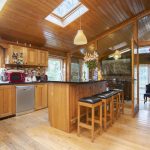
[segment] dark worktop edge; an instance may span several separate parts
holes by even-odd
[[[84,81],[79,82],[65,81],[50,81],[36,82],[28,82],[14,83],[0,83],[0,86],[5,85],[16,85],[29,84],[38,84],[42,83],[40,84],[44,83],[48,83],[46,84],[51,83],[60,83],[73,84],[83,84],[94,83],[106,81],[108,80],[100,80],[98,81],[88,81],[82,82]]]

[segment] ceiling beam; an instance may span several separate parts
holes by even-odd
[[[145,16],[150,15],[150,9],[143,11],[135,16],[129,19],[128,19],[121,23],[107,30],[102,33],[101,33],[94,38],[90,41],[87,43],[89,44],[101,39],[107,36],[107,35],[112,34],[112,33],[117,31],[127,26],[128,25],[129,25],[135,22],[136,21],[140,20],[139,19],[144,17]],[[79,46],[79,47],[73,50],[72,53],[74,53],[78,51],[79,51],[79,49],[83,46]]]
[[[138,43],[139,47],[148,46],[150,46],[150,41],[138,41]]]

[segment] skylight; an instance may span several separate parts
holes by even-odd
[[[80,0],[65,0],[55,9],[54,10],[54,11],[48,15],[45,19],[46,20],[62,27],[65,27],[72,22],[81,16],[88,11],[88,8],[80,2],[78,1]]]
[[[8,0],[0,0],[0,12],[2,10],[4,6],[7,1]]]
[[[80,4],[79,0],[64,0],[52,13],[60,17],[64,17],[65,16],[70,12],[76,7]]]

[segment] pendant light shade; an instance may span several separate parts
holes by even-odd
[[[74,39],[74,44],[77,45],[82,45],[87,44],[87,39],[84,33],[83,34],[83,30],[79,29],[81,30],[78,30],[76,35]]]

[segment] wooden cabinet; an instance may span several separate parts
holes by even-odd
[[[13,55],[14,53],[18,55],[22,55],[23,60],[23,64],[26,64],[27,60],[27,49],[28,48],[14,45],[9,45],[5,53],[5,64],[16,64],[15,59],[14,60]]]
[[[16,99],[15,101],[16,97],[16,91],[14,86],[0,86],[0,118],[9,116],[15,114],[16,106],[16,101],[15,103]]]
[[[23,47],[15,45],[8,45],[8,48],[6,49],[5,56],[5,64],[18,64],[20,63],[16,63],[15,58],[17,57],[14,57],[13,58],[14,54],[20,55],[20,54],[23,56],[21,57],[23,61],[22,61],[21,65],[39,66],[43,66],[44,67],[48,66],[48,51],[39,50],[31,48]]]
[[[28,56],[27,60],[27,64],[30,65],[37,65],[37,50],[36,49],[28,48],[28,55],[26,56]]]
[[[35,109],[38,110],[44,108],[48,107],[47,106],[47,100],[48,102],[47,97],[47,84],[39,84],[35,86]]]
[[[38,55],[37,59],[38,57],[37,61],[37,65],[40,66],[48,66],[48,51],[46,51],[38,50]]]

